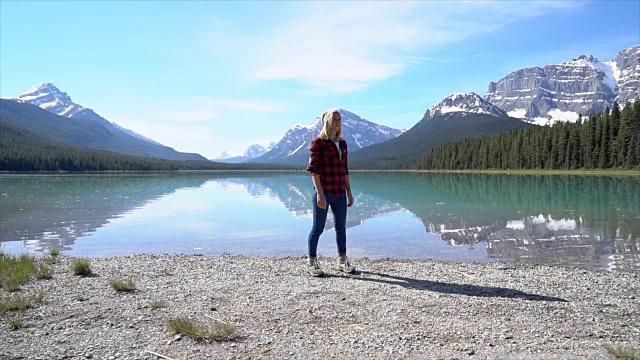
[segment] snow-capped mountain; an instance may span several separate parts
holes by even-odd
[[[215,161],[223,162],[228,163],[240,163],[249,161],[254,159],[264,154],[270,150],[276,143],[271,143],[268,148],[259,144],[254,144],[249,147],[242,155],[234,155],[230,154],[225,150]]]
[[[52,84],[44,81],[23,94],[17,99],[6,100],[15,103],[21,103],[28,107],[18,106],[15,111],[27,113],[32,111],[27,108],[34,105],[46,111],[47,116],[39,116],[30,123],[34,131],[42,131],[52,134],[60,140],[72,145],[130,155],[173,160],[207,160],[199,154],[179,152],[107,120],[96,113],[91,109],[73,102],[68,94],[62,91]]]
[[[66,117],[72,117],[77,114],[88,109],[73,102],[66,92],[61,91],[51,83],[43,82],[38,84],[34,87],[28,90],[19,97],[20,100],[40,107],[58,115]]]
[[[252,145],[244,152],[242,156],[248,159],[253,159],[262,155],[269,151],[275,144],[272,143],[270,147],[265,147],[261,145],[257,144]]]
[[[297,124],[285,133],[282,139],[269,151],[265,154],[255,159],[254,162],[265,163],[277,163],[302,166],[307,164],[309,155],[308,150],[312,140],[320,133],[322,125],[320,116],[317,116],[310,124],[306,125]],[[377,124],[363,118],[356,114],[341,108],[339,111],[342,119],[342,136],[347,142],[349,147],[349,151],[353,152],[362,148],[394,138],[402,133],[403,131],[382,125]]]
[[[48,111],[61,116],[71,118],[75,118],[91,120],[95,120],[99,115],[95,113],[92,109],[82,106],[73,102],[68,94],[59,90],[56,86],[48,82],[43,82],[22,94],[18,99],[37,106]],[[110,123],[119,130],[131,136],[160,146],[161,144],[151,139],[119,125],[113,122]]]
[[[451,113],[474,114],[485,114],[500,117],[504,117],[508,116],[505,112],[482,98],[482,97],[473,92],[468,93],[455,93],[429,108],[424,118],[432,118],[439,115],[443,115]]]
[[[212,160],[219,160],[217,161],[224,160],[225,160],[235,156],[235,155],[228,153],[230,152],[224,151],[216,158]]]
[[[420,160],[432,149],[444,144],[457,141],[466,137],[491,135],[506,131],[517,130],[529,125],[525,122],[508,116],[505,112],[481,98],[478,94],[471,93],[455,93],[430,107],[425,113],[422,119],[408,130],[395,138],[366,148],[353,154],[350,158],[350,166],[355,169],[365,169],[373,167],[382,167],[390,169],[409,168],[409,164]]]
[[[640,44],[620,52],[614,61],[600,61],[592,56],[583,55],[573,60],[556,65],[550,65],[520,69],[512,72],[497,82],[491,82],[485,99],[514,117],[525,119],[536,124],[545,125],[560,121],[576,121],[580,114],[587,116],[592,113],[600,113],[616,101],[622,106],[629,101],[633,102],[636,97],[640,96]]]

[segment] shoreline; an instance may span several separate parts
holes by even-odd
[[[49,280],[31,280],[13,294],[0,289],[0,297],[45,295],[44,301],[28,309],[0,313],[0,358],[51,358],[160,359],[154,353],[174,359],[274,359],[293,358],[388,359],[443,358],[502,359],[614,359],[607,351],[606,346],[640,347],[640,274],[589,270],[574,267],[493,262],[487,263],[442,262],[429,260],[352,259],[359,272],[355,275],[341,274],[330,267],[334,258],[320,257],[321,267],[329,274],[321,279],[305,275],[303,257],[261,257],[182,255],[139,255],[89,259],[93,276],[81,277],[72,274],[70,268],[74,257],[60,255],[58,264],[49,265],[54,277]],[[176,336],[167,324],[174,318],[187,318],[203,325],[218,321],[237,325],[237,339],[230,341],[195,341],[185,336]],[[112,280],[131,280],[137,289],[132,292],[117,292],[109,285]],[[6,321],[20,317],[24,326],[13,331]]]

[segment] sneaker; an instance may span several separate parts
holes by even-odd
[[[347,256],[343,254],[340,254],[337,259],[337,269],[346,273],[353,273],[356,271],[355,267],[351,265]]]
[[[315,277],[319,277],[324,275],[324,273],[320,268],[319,262],[318,261],[316,257],[309,257],[308,259],[307,266],[307,270],[310,275]]]

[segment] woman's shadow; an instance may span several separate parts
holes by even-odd
[[[372,275],[380,278],[354,276],[350,276],[350,279],[401,286],[410,289],[423,290],[449,294],[454,294],[481,297],[494,297],[511,298],[527,300],[542,301],[569,302],[561,298],[526,293],[515,289],[483,286],[467,284],[461,284],[422,280],[412,278],[397,276],[377,272],[359,271],[354,275],[363,274]]]

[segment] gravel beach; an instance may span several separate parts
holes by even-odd
[[[259,258],[228,256],[164,255],[137,255],[124,257],[90,259],[93,276],[82,277],[71,274],[71,257],[59,256],[59,263],[51,265],[54,278],[47,280],[31,280],[13,294],[0,289],[0,297],[46,295],[43,302],[21,311],[6,311],[0,315],[0,359],[383,359],[615,359],[607,352],[606,346],[640,347],[640,274],[593,271],[561,266],[496,263],[456,263],[452,262],[352,259],[359,271],[354,275],[341,274],[332,269],[334,258],[319,258],[326,276],[314,279],[303,272],[304,258]],[[236,338],[230,341],[196,340],[175,334],[169,327],[169,320],[185,317],[203,325],[224,324],[236,327]],[[137,290],[130,292],[118,292],[111,287],[110,281],[131,279]],[[8,324],[11,319],[22,319],[22,326],[15,330]]]

